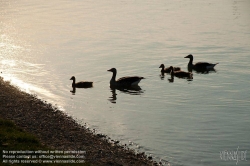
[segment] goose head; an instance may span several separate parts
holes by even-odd
[[[161,68],[165,68],[165,66],[166,65],[162,64],[158,67]]]
[[[183,58],[188,58],[193,59],[193,55],[191,54],[190,54],[185,57]]]
[[[69,79],[75,81],[75,76],[73,76]]]
[[[116,68],[110,68],[112,69],[106,70],[114,73],[116,73],[117,72]]]
[[[170,71],[174,71],[174,70],[173,66],[171,66],[169,67]]]

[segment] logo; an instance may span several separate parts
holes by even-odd
[[[220,152],[220,159],[226,161],[236,161],[236,165],[237,165],[239,161],[247,161],[247,150],[241,151],[239,151],[239,145],[238,148],[234,151],[235,150],[231,151],[225,150]]]

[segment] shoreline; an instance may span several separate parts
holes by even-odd
[[[79,150],[86,151],[86,162],[88,162],[92,165],[136,165],[140,166],[155,165],[159,165],[144,153],[135,154],[134,150],[130,149],[125,145],[120,145],[115,142],[111,142],[106,135],[99,134],[95,134],[85,127],[80,125],[72,118],[50,104],[46,103],[32,95],[22,91],[8,82],[4,81],[2,77],[0,77],[0,115],[3,119],[10,120],[25,131],[34,135],[38,138],[41,143],[56,150],[71,150],[75,151]]]

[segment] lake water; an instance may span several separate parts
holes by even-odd
[[[21,0],[15,1],[1,0],[0,7],[0,75],[28,93],[35,94],[40,98],[60,108],[68,114],[98,133],[103,133],[138,151],[142,151],[166,165],[178,166],[183,165],[198,166],[225,165],[250,165],[250,160],[250,76],[250,0],[210,0],[206,1],[192,0],[185,1],[161,0],[154,1],[142,0],[132,0],[122,1],[118,0],[96,1],[64,0],[42,1]],[[169,81],[170,75],[161,76],[159,66],[163,63],[167,66],[179,66],[186,72],[188,61],[184,56],[193,53],[195,62],[206,61],[219,64],[215,67],[216,71],[205,74],[193,72],[193,80],[175,78],[173,83]],[[140,89],[130,89],[124,90],[110,89],[109,84],[112,73],[106,71],[113,67],[117,68],[118,72],[117,77],[138,75],[147,78],[140,82]],[[94,82],[94,87],[87,89],[77,89],[73,94],[70,79],[74,74],[76,81],[85,80]],[[237,152],[238,159],[234,160],[228,156],[229,152]]]

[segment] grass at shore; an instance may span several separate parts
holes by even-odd
[[[41,144],[37,138],[35,136],[28,133],[19,128],[12,122],[8,120],[5,120],[0,118],[0,165],[14,165],[10,163],[3,163],[6,158],[4,155],[13,156],[13,154],[2,153],[4,152],[11,151],[27,151],[25,150],[32,151],[36,151],[40,150],[43,151],[54,150]],[[74,166],[81,165],[86,166],[91,164],[86,163],[76,164],[75,163],[69,164],[67,163],[66,165],[74,165]],[[43,163],[41,164],[35,163],[29,164],[31,163],[27,164],[31,166],[34,165],[44,165]],[[60,163],[58,164],[49,164],[52,165],[65,165],[65,164]],[[30,159],[21,158],[24,160],[29,161]],[[15,165],[28,165],[26,164],[21,164],[19,163]],[[10,159],[9,157],[8,162],[11,160],[16,160],[16,158],[14,159]],[[50,160],[51,162],[50,158],[45,160]],[[20,159],[17,160],[20,161]],[[39,159],[34,159],[37,160]],[[44,160],[46,159],[41,159]]]

